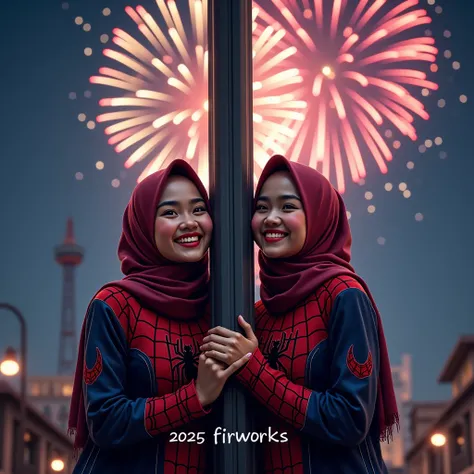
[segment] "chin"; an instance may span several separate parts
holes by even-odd
[[[288,256],[288,250],[284,249],[272,248],[273,247],[267,248],[263,247],[265,248],[262,249],[264,254],[269,258],[283,258]]]
[[[176,258],[176,261],[187,263],[192,263],[200,261],[204,257],[208,250],[207,245],[204,250],[200,247],[194,249],[184,250],[178,249],[175,254]]]
[[[199,251],[200,252],[190,252],[186,254],[180,254],[176,256],[176,261],[182,262],[186,262],[190,263],[197,262],[202,259],[204,255],[203,253]]]
[[[209,246],[206,242],[202,242],[198,247],[191,249],[186,249],[180,248],[179,244],[175,244],[173,248],[174,253],[173,257],[173,261],[184,263],[192,263],[200,261],[204,257],[208,250]]]

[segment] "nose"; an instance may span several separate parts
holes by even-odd
[[[264,221],[265,224],[269,226],[277,226],[281,224],[281,219],[279,215],[275,212],[270,212],[266,217]]]
[[[187,216],[181,223],[179,227],[183,230],[186,229],[194,230],[194,229],[198,228],[198,224],[196,220],[191,216]]]

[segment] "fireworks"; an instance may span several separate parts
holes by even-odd
[[[435,62],[438,51],[433,38],[420,35],[417,27],[432,22],[426,10],[418,8],[418,0],[395,1],[377,0],[270,0],[259,12],[257,33],[262,34],[269,25],[277,31],[281,28],[288,32],[285,40],[297,48],[297,52],[283,62],[290,70],[296,69],[303,80],[298,86],[289,86],[295,99],[305,100],[308,104],[303,121],[288,124],[297,135],[286,155],[291,159],[304,162],[318,169],[328,178],[335,174],[337,188],[343,193],[345,189],[345,169],[349,170],[352,180],[357,182],[366,176],[365,155],[372,155],[382,173],[387,173],[387,162],[392,159],[392,152],[379,130],[382,125],[395,127],[402,135],[416,141],[415,115],[425,120],[429,118],[422,102],[412,95],[420,89],[436,90],[438,85],[427,79],[427,74],[422,70],[425,65]]]
[[[417,154],[449,158],[445,148],[449,140],[439,128],[451,117],[459,117],[453,106],[469,103],[465,91],[455,91],[451,97],[432,93],[438,89],[426,73],[436,74],[441,88],[453,90],[455,77],[464,71],[450,39],[456,34],[434,19],[434,25],[417,0],[255,0],[253,16],[255,179],[271,153],[279,153],[320,169],[343,193],[350,178],[358,183],[352,190],[348,219],[359,219],[361,209],[375,225],[387,199],[401,199],[405,202],[416,201],[417,190],[412,180],[422,170],[416,159]],[[140,7],[126,9],[127,32],[117,29],[110,35],[110,20],[123,24],[124,10],[114,7],[113,18],[105,22],[103,18],[112,14],[110,8],[98,9],[94,2],[88,2],[90,9],[63,6],[71,23],[81,30],[86,41],[81,48],[89,64],[97,59],[97,53],[107,42],[104,65],[92,79],[95,89],[69,92],[71,107],[81,125],[92,133],[105,130],[110,142],[126,164],[141,172],[140,179],[176,157],[185,157],[207,182],[207,61],[207,53],[206,0],[155,0],[148,3],[150,13]],[[106,155],[103,162],[92,161],[74,175],[78,182],[86,181],[90,170],[106,170],[103,175],[113,187],[121,186],[132,173],[116,169],[113,157]],[[376,164],[384,174],[393,153],[396,159],[390,168],[391,173],[409,173],[411,177],[393,176],[382,186],[365,179],[366,169],[370,175]],[[435,118],[429,128],[421,127],[418,118],[428,119],[422,101],[431,104]],[[156,129],[152,124],[168,114],[174,118]],[[102,97],[102,111],[97,111],[97,102],[89,100],[92,95]],[[439,15],[443,12],[430,0],[426,8]],[[411,208],[410,218],[421,222],[424,217]],[[169,100],[148,99],[140,96],[154,93]],[[385,234],[379,228],[377,243],[385,245]],[[183,74],[187,69],[194,80],[192,87]],[[153,64],[153,60],[167,70],[168,76]],[[181,83],[187,87],[187,94],[176,85]],[[417,141],[413,146],[403,135]],[[111,182],[110,169],[117,175]],[[98,116],[99,125],[91,119]]]
[[[160,14],[154,17],[143,7],[127,7],[126,12],[137,26],[143,43],[122,29],[113,29],[113,42],[120,50],[106,49],[102,53],[117,64],[118,68],[104,67],[99,70],[99,74],[90,78],[91,83],[109,86],[121,92],[117,95],[101,99],[100,105],[113,110],[97,116],[97,122],[106,124],[105,133],[118,153],[127,153],[126,169],[143,160],[150,160],[138,180],[167,165],[173,158],[184,157],[191,162],[203,180],[207,181],[208,151],[208,70],[207,35],[207,0],[189,0],[188,6],[178,11],[175,1],[155,0]],[[254,42],[255,75],[254,90],[254,131],[256,171],[264,165],[269,154],[284,153],[296,134],[288,125],[303,121],[306,102],[289,91],[281,94],[281,89],[303,81],[297,69],[281,67],[282,62],[296,53],[296,47],[281,48],[281,41],[287,33],[283,30],[275,31],[270,26]],[[258,13],[254,9],[254,20]],[[278,44],[280,51],[274,52]],[[254,21],[254,30],[258,27]]]

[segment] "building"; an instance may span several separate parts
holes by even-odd
[[[444,404],[426,403],[414,408],[411,413],[412,431],[414,438],[414,444],[407,454],[406,459],[409,474],[474,474],[474,335],[461,337],[447,361],[439,377],[439,383],[451,383],[452,395],[450,400]]]
[[[73,449],[72,441],[67,435],[52,424],[31,404],[27,403],[25,430],[24,440],[25,444],[24,448],[25,474],[52,474],[51,462],[57,458],[64,462],[63,473],[71,474],[74,463],[72,459]],[[15,456],[14,458],[16,439],[15,434],[19,424],[19,398],[18,393],[4,381],[0,381],[0,474],[15,474]]]
[[[73,387],[73,376],[59,375],[53,376],[30,376],[28,379],[27,392],[29,401],[49,420],[66,434],[67,428],[68,416]]]
[[[61,318],[60,341],[58,363],[58,374],[63,375],[72,375],[75,369],[77,354],[76,320],[75,309],[75,275],[76,267],[81,264],[84,257],[84,249],[76,243],[73,228],[73,222],[70,217],[67,222],[66,233],[65,238],[62,244],[56,246],[54,253],[56,262],[63,268],[63,285],[61,311]]]
[[[394,434],[393,440],[388,443],[382,443],[382,454],[386,465],[390,474],[398,474],[404,472],[405,460],[405,453],[410,444],[409,410],[412,399],[412,377],[411,356],[408,354],[402,354],[400,365],[392,365],[391,370],[400,418],[400,431]]]
[[[418,440],[424,435],[428,433],[432,426],[439,418],[449,403],[449,401],[426,401],[422,402],[416,402],[412,403],[412,407],[410,412],[411,438],[413,440]]]

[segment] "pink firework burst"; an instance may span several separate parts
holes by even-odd
[[[426,10],[418,7],[419,0],[256,0],[261,7],[257,21],[261,35],[268,26],[277,31],[281,27],[289,33],[284,39],[296,48],[298,52],[284,61],[288,68],[296,68],[303,80],[297,87],[290,87],[296,98],[307,101],[305,120],[290,125],[297,135],[288,150],[289,159],[302,161],[320,170],[328,179],[335,175],[336,187],[343,193],[345,189],[345,174],[348,170],[353,181],[357,182],[366,176],[365,156],[372,156],[382,173],[387,173],[387,162],[392,159],[392,153],[379,130],[382,125],[395,127],[402,135],[416,141],[415,116],[427,120],[429,116],[422,102],[413,96],[422,88],[437,90],[437,84],[427,79],[428,64],[436,61],[438,51],[433,38],[420,35],[420,26],[432,22]],[[281,48],[289,47],[286,42]]]
[[[142,6],[127,7],[125,11],[138,27],[138,39],[121,29],[115,28],[113,42],[117,49],[105,49],[103,53],[115,67],[102,67],[97,75],[90,78],[90,82],[112,88],[114,96],[102,98],[98,104],[110,110],[98,116],[96,121],[107,124],[105,132],[117,152],[126,154],[125,168],[129,168],[142,161],[148,162],[138,181],[166,165],[177,157],[188,159],[207,185],[208,149],[208,67],[207,36],[207,0],[190,0],[182,3],[179,11],[175,0],[157,0],[158,14],[154,16]],[[297,52],[295,47],[281,48],[280,42],[287,32],[269,29],[266,34],[254,38],[254,57],[257,72],[254,83],[254,127],[256,175],[272,153],[284,153],[295,137],[295,132],[289,126],[304,119],[305,101],[297,99],[292,92],[281,92],[290,85],[302,82],[297,69],[285,67],[282,62]],[[255,20],[258,11],[254,10],[254,30],[258,29]]]

